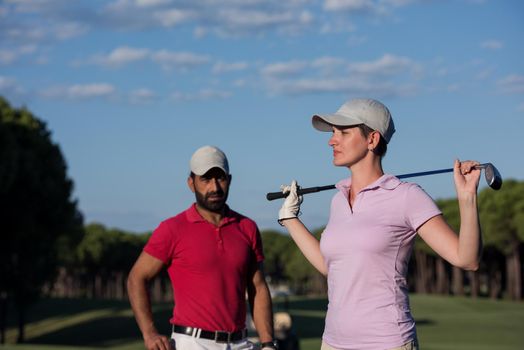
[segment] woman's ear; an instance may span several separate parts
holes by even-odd
[[[378,131],[374,131],[370,133],[368,137],[368,145],[371,150],[374,150],[378,145],[379,144],[381,135],[380,134]]]

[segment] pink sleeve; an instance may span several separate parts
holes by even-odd
[[[418,185],[413,183],[411,184],[407,191],[406,202],[406,220],[408,225],[415,231],[424,223],[433,217],[441,214],[441,212],[431,197]]]
[[[147,253],[156,258],[164,262],[164,264],[169,265],[171,261],[172,257],[174,243],[173,234],[167,222],[164,221],[155,229],[152,235],[149,239],[143,250]]]

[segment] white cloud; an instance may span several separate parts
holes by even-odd
[[[261,78],[264,83],[269,94],[287,94],[296,95],[318,93],[348,93],[364,95],[384,96],[399,95],[403,96],[415,94],[417,90],[416,81],[421,70],[421,66],[409,58],[390,55],[385,55],[377,60],[365,62],[350,62],[344,59],[336,57],[322,57],[308,61],[298,61],[282,62],[266,65],[260,70]]]
[[[88,32],[89,26],[77,23],[38,23],[27,26],[23,23],[22,24],[12,25],[8,25],[9,29],[0,32],[0,40],[9,41],[17,45],[20,43],[46,43],[50,40],[67,40],[84,34]]]
[[[170,0],[135,0],[135,4],[139,7],[154,7],[169,4],[173,1]]]
[[[483,42],[482,42],[480,46],[484,49],[494,50],[498,50],[502,48],[504,46],[502,42],[497,40],[487,40]]]
[[[403,96],[412,95],[416,90],[415,86],[408,84],[395,84],[391,82],[384,82],[378,83],[374,82],[370,82],[364,79],[355,79],[348,77],[344,78],[311,78],[295,80],[283,81],[278,82],[271,85],[270,94],[281,94],[298,95],[322,93],[341,93],[359,95],[370,95],[379,97],[390,96]]]
[[[316,59],[312,61],[312,66],[315,67],[323,68],[327,68],[335,66],[341,66],[346,64],[346,60],[336,57],[325,56]]]
[[[370,0],[325,0],[323,6],[326,11],[339,11],[358,12],[373,13],[380,12],[380,8],[378,6],[374,1]]]
[[[209,63],[210,59],[208,56],[187,52],[175,52],[164,49],[156,51],[152,51],[145,48],[137,48],[125,46],[121,46],[114,49],[107,54],[97,54],[88,59],[84,62],[80,61],[73,62],[74,65],[85,64],[94,64],[112,67],[120,67],[129,64],[141,61],[151,61],[160,65],[165,69],[173,69],[186,70],[200,66]]]
[[[15,101],[25,102],[27,96],[26,92],[24,88],[20,86],[16,79],[9,77],[0,75],[0,95],[2,95],[10,100]]]
[[[368,41],[368,39],[366,36],[358,35],[352,35],[348,38],[347,43],[350,46],[359,46]]]
[[[8,39],[14,42],[24,42],[26,43],[31,42],[40,41],[45,38],[47,30],[43,28],[26,28],[21,26],[19,27],[13,27],[5,31],[2,35]]]
[[[88,26],[80,23],[75,23],[71,22],[71,23],[58,24],[52,28],[53,35],[58,39],[65,40],[80,36],[88,32],[89,29]]]
[[[285,62],[269,64],[262,68],[261,72],[262,72],[263,76],[268,77],[284,77],[295,76],[302,72],[307,66],[307,63],[302,61],[291,61],[289,62]]]
[[[178,101],[187,101],[204,100],[219,99],[223,99],[231,97],[232,95],[231,93],[226,91],[220,90],[207,89],[203,89],[194,93],[187,93],[176,91],[171,94],[171,99]]]
[[[524,93],[524,75],[512,74],[498,81],[497,84],[501,92],[511,94],[520,94]]]
[[[73,85],[67,89],[68,95],[73,98],[85,98],[107,96],[112,94],[115,92],[115,88],[111,84],[103,83],[93,83],[95,84],[77,85]]]
[[[15,62],[19,60],[24,56],[31,55],[37,51],[37,45],[24,45],[19,47],[13,47],[9,49],[0,49],[0,65],[7,65]]]
[[[193,26],[194,35],[198,37],[211,33],[224,37],[235,36],[242,36],[272,32],[294,34],[303,30],[314,23],[314,16],[307,1],[247,0],[240,1],[236,0],[222,1],[210,0],[170,2],[159,0],[117,0],[106,6],[104,12],[107,22],[120,28],[136,28],[173,27],[186,24]]]
[[[446,90],[451,93],[460,91],[461,89],[461,85],[457,83],[453,84],[451,84],[446,87]]]
[[[249,66],[247,62],[236,62],[230,63],[222,62],[218,62],[213,66],[212,71],[213,73],[218,74],[226,73],[236,71],[241,71],[246,70]]]
[[[224,9],[219,11],[218,15],[229,27],[245,27],[266,27],[279,24],[292,22],[291,21],[295,18],[292,12],[271,13],[266,11],[254,10]]]
[[[381,3],[387,5],[391,5],[397,7],[402,7],[416,2],[421,0],[381,0]]]
[[[18,56],[16,53],[11,50],[6,50],[0,49],[0,64],[5,65],[9,64],[15,61],[15,60]]]
[[[113,95],[116,91],[113,85],[106,83],[93,83],[91,84],[78,84],[64,87],[60,86],[50,87],[40,92],[40,96],[47,98],[56,98],[79,99],[85,99],[103,97],[109,97]]]
[[[126,10],[126,9],[131,7],[136,3],[134,3],[130,0],[116,0],[111,3],[109,3],[106,7],[107,10],[115,12],[118,12]]]
[[[142,60],[148,58],[149,53],[149,49],[139,48],[134,48],[125,46],[121,46],[114,49],[107,55],[103,55],[99,54],[94,56],[87,60],[87,63],[91,63],[106,66],[118,67],[123,65]]]
[[[176,9],[170,9],[172,10],[159,11],[154,13],[153,16],[154,18],[159,20],[162,25],[166,27],[171,27],[188,21],[192,19],[196,16],[192,11],[187,11]]]
[[[156,95],[152,90],[145,88],[141,88],[135,90],[130,93],[130,101],[134,103],[144,103],[153,101],[155,99]]]
[[[188,52],[174,52],[167,50],[161,50],[152,54],[151,57],[154,62],[161,64],[162,67],[168,69],[174,68],[178,69],[185,70],[206,64],[210,61],[209,57],[202,55],[192,53]]]
[[[0,91],[8,91],[6,90],[17,88],[18,85],[17,84],[15,79],[3,76],[0,76]]]
[[[493,73],[493,69],[488,67],[488,68],[483,69],[478,71],[478,72],[475,76],[476,79],[481,80],[485,80],[489,78]]]
[[[247,81],[244,79],[238,79],[234,81],[233,82],[233,86],[237,87],[238,88],[242,88],[246,86],[247,86]]]
[[[146,58],[149,53],[148,49],[139,48],[135,48],[123,46],[124,47],[119,47],[113,50],[104,60],[104,64],[113,65],[122,65],[128,63],[142,60]]]
[[[349,64],[349,68],[350,72],[359,74],[374,75],[391,75],[414,68],[414,63],[409,58],[396,56],[388,54],[386,54],[375,61],[354,63]]]
[[[33,13],[40,12],[46,8],[52,6],[54,0],[9,0],[5,3],[13,6],[13,11],[16,12],[29,13]]]

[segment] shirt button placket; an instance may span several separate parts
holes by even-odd
[[[223,241],[220,227],[216,227],[215,232],[216,230],[217,237],[217,241],[221,248],[223,245]]]

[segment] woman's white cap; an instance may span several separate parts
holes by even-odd
[[[312,116],[312,123],[315,129],[322,131],[332,131],[332,126],[351,126],[364,124],[380,133],[388,144],[395,130],[393,120],[389,110],[385,105],[378,101],[373,99],[358,98],[352,99],[343,104],[334,114],[316,115]]]
[[[193,173],[199,176],[203,175],[211,169],[217,167],[223,170],[225,174],[229,174],[229,170],[228,161],[226,156],[223,151],[216,147],[212,146],[203,146],[194,152],[191,158],[190,163],[190,168]]]

